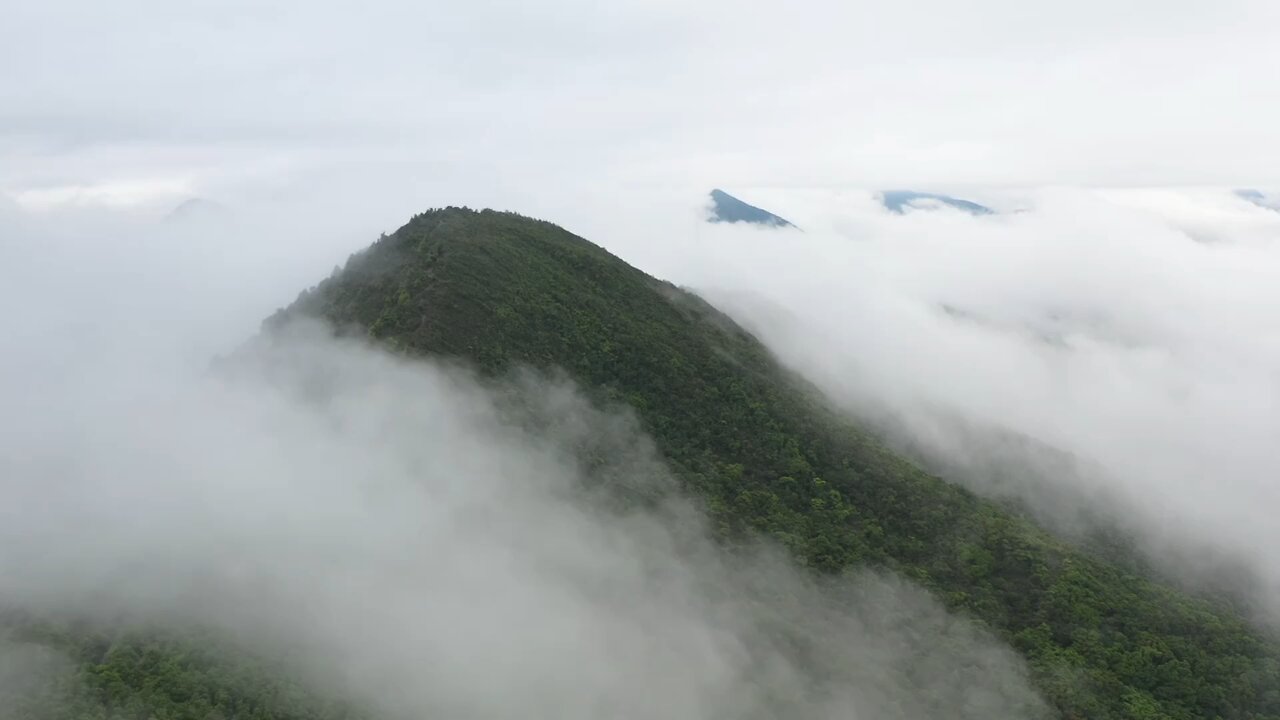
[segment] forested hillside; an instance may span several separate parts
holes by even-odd
[[[906,462],[833,413],[782,371],[759,342],[695,296],[640,272],[600,248],[551,224],[507,213],[452,208],[424,213],[350,260],[343,272],[305,293],[274,321],[294,312],[365,327],[372,336],[407,353],[462,356],[494,374],[514,364],[565,368],[577,381],[635,409],[676,473],[703,498],[724,538],[754,530],[774,537],[817,571],[829,573],[866,562],[889,567],[933,589],[948,605],[978,617],[1029,657],[1040,691],[1067,717],[1280,718],[1280,649],[1226,609],[1199,602],[1060,543],[1027,522]]]
[[[919,469],[825,406],[810,387],[784,372],[759,342],[698,297],[636,270],[601,248],[551,224],[508,213],[451,208],[426,212],[352,257],[345,267],[264,323],[267,334],[293,316],[316,316],[372,337],[399,353],[460,358],[492,376],[516,367],[562,368],[599,401],[629,405],[682,485],[706,507],[719,540],[730,546],[757,533],[772,537],[815,573],[829,574],[864,565],[887,568],[927,587],[951,609],[975,618],[1026,656],[1038,690],[1064,718],[1280,718],[1280,648],[1229,610],[1196,600],[1057,541],[1021,517]],[[233,653],[202,652],[198,634],[183,639],[132,631],[109,636],[19,622],[30,642],[65,648],[82,664],[72,717],[243,718],[270,720],[347,717],[348,709],[326,704]]]

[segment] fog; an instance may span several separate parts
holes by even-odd
[[[1227,569],[1253,602],[1274,619],[1280,571],[1268,551],[1280,540],[1270,512],[1278,501],[1280,405],[1280,214],[1238,198],[1229,188],[999,190],[967,195],[1006,212],[979,218],[946,208],[891,215],[876,203],[873,191],[776,191],[747,189],[743,198],[794,220],[805,232],[688,223],[685,219],[616,236],[615,249],[651,271],[691,286],[757,332],[775,352],[849,410],[951,471],[949,476],[994,496],[1019,499],[1055,529],[1077,535],[1101,525],[1119,526],[1161,570],[1219,591]]]
[[[3,299],[17,320],[4,340],[0,429],[0,605],[59,622],[79,620],[104,628],[199,629],[275,666],[320,698],[342,700],[391,720],[442,713],[454,717],[775,717],[829,718],[1038,717],[1045,711],[1015,653],[902,578],[864,571],[820,583],[768,545],[727,553],[709,539],[695,501],[680,496],[651,444],[626,408],[590,406],[566,378],[522,372],[483,383],[463,367],[400,358],[307,324],[278,339],[244,344],[254,327],[238,327],[262,293],[289,299],[291,289],[264,290],[290,272],[261,259],[252,273],[206,249],[197,233],[67,228],[40,236],[11,234],[3,247]],[[69,665],[46,649],[0,639],[0,701],[33,705],[69,683]],[[237,331],[244,333],[213,356],[201,348]]]

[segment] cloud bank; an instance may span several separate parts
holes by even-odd
[[[32,206],[104,204],[161,212],[193,195],[240,204],[318,182],[384,193],[385,217],[419,212],[428,193],[449,193],[449,203],[534,210],[528,196],[556,197],[558,189],[656,187],[688,182],[687,193],[718,186],[912,187],[918,183],[1139,185],[1210,183],[1265,187],[1280,183],[1274,128],[1280,124],[1280,103],[1262,71],[1280,64],[1272,33],[1280,12],[1269,0],[1138,2],[1122,17],[1100,0],[1030,9],[1005,0],[980,0],[962,7],[937,0],[909,4],[802,2],[784,16],[760,2],[618,2],[605,9],[577,0],[543,2],[536,11],[498,0],[452,5],[380,0],[359,8],[324,2],[182,4],[134,0],[105,9],[84,0],[58,0],[11,11],[0,34],[0,189]]]
[[[1280,541],[1269,515],[1279,499],[1280,456],[1273,440],[1280,435],[1280,339],[1273,309],[1280,307],[1280,217],[1223,189],[1063,190],[988,192],[981,198],[1008,212],[980,218],[945,209],[896,216],[876,206],[871,192],[757,192],[751,196],[773,211],[792,214],[807,231],[802,234],[682,224],[612,234],[614,248],[643,267],[698,289],[756,331],[776,353],[852,412],[881,423],[985,492],[1021,499],[1045,520],[1069,531],[1086,512],[1136,534],[1147,556],[1176,575],[1195,577],[1233,562],[1245,564],[1260,586],[1250,590],[1251,599],[1275,611],[1280,571],[1267,550]]]

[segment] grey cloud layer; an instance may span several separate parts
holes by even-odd
[[[188,178],[193,194],[253,193],[260,184],[340,174],[335,155],[382,179],[383,187],[444,173],[457,201],[502,205],[490,177],[500,173],[528,185],[573,182],[669,182],[684,177],[703,184],[827,185],[933,182],[1147,184],[1173,182],[1276,184],[1274,128],[1280,121],[1280,102],[1261,69],[1280,65],[1268,28],[1280,21],[1273,2],[1129,4],[1122,14],[1106,3],[1025,6],[996,0],[967,5],[810,2],[787,9],[752,3],[622,3],[603,11],[590,3],[561,0],[531,9],[516,3],[435,4],[376,2],[353,8],[322,3],[170,4],[147,1],[104,7],[76,1],[15,7],[0,33],[0,134],[5,150],[0,189],[13,195],[42,187]]]

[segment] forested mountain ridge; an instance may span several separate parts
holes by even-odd
[[[424,213],[352,258],[343,271],[304,294],[267,326],[296,313],[366,328],[372,337],[404,352],[462,357],[495,374],[515,364],[563,368],[582,385],[632,406],[677,476],[705,500],[717,528],[727,539],[747,530],[771,535],[820,573],[866,563],[889,567],[931,588],[946,604],[980,619],[1027,656],[1040,692],[1066,717],[1280,718],[1280,649],[1226,609],[1198,601],[1071,548],[996,505],[920,470],[813,400],[753,337],[693,295],[646,275],[589,242],[548,223],[506,213],[451,208]]]
[[[408,355],[453,357],[496,377],[517,366],[564,370],[595,399],[629,405],[676,477],[706,508],[717,536],[727,544],[758,533],[776,540],[815,572],[829,574],[864,565],[887,568],[924,585],[949,607],[981,622],[1027,657],[1036,687],[1062,718],[1280,718],[1280,647],[1224,608],[1188,597],[1058,541],[1024,519],[918,468],[824,405],[810,388],[784,371],[756,339],[695,295],[648,276],[586,240],[548,223],[509,213],[449,208],[424,213],[351,258],[345,267],[263,323],[266,336],[293,316],[317,316]],[[139,628],[114,634],[22,619],[6,622],[24,642],[57,648],[81,664],[81,684],[55,713],[34,709],[16,718],[302,720],[359,718],[351,709],[312,697],[269,665],[224,649],[198,631],[176,637]]]

